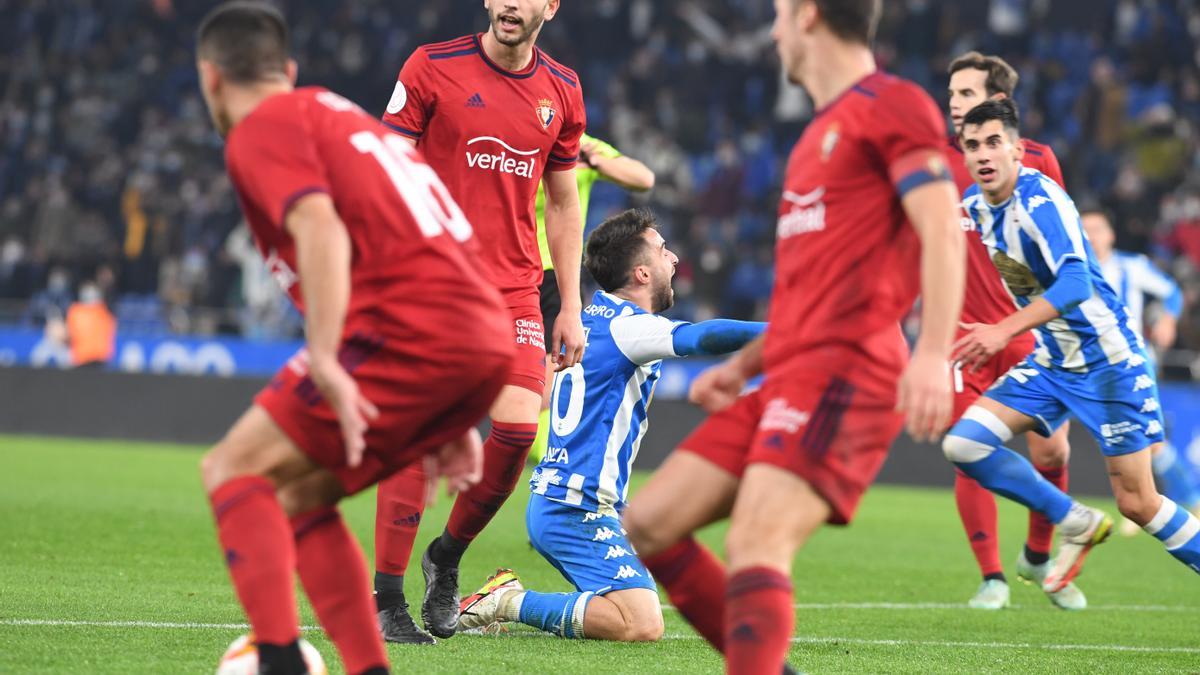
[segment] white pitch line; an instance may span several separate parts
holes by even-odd
[[[133,628],[172,629],[212,629],[249,630],[249,624],[240,623],[165,622],[147,621],[104,621],[82,620],[28,619],[0,619],[0,625],[15,626],[52,626],[85,627]],[[319,626],[301,626],[302,630],[308,631],[319,630]]]
[[[889,610],[970,609],[966,603],[935,603],[931,602],[919,603],[864,602],[866,603],[794,603],[793,608],[803,610]],[[1200,612],[1200,607],[1157,605],[1093,605],[1088,607],[1086,611],[1164,612]],[[675,607],[663,604],[663,610],[678,611]],[[1022,605],[1013,605],[1015,609]]]

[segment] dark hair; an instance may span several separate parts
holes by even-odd
[[[845,40],[870,46],[873,41],[882,11],[882,0],[812,0],[817,7],[822,20],[834,34]]]
[[[588,237],[584,259],[584,266],[604,291],[613,292],[629,284],[632,268],[638,264],[647,253],[647,243],[643,235],[646,230],[658,228],[654,214],[646,209],[630,209],[609,218],[600,224]]]
[[[1016,70],[1003,59],[997,56],[985,55],[977,51],[970,51],[954,59],[948,67],[948,74],[952,75],[958,71],[967,69],[980,70],[986,72],[985,87],[988,96],[1002,93],[1011,98],[1019,81],[1019,76]]]
[[[242,84],[254,83],[286,72],[289,52],[289,33],[285,19],[279,10],[266,2],[239,0],[220,5],[206,16],[199,27],[196,37],[198,56],[215,63],[225,77],[232,82]]]
[[[1112,214],[1099,200],[1089,194],[1076,201],[1077,211],[1081,217],[1085,215],[1094,214],[1104,217],[1110,224],[1114,222]]]
[[[1009,98],[1002,99],[990,99],[971,109],[965,116],[963,120],[963,127],[970,125],[982,125],[989,121],[996,120],[1000,121],[1005,129],[1015,132],[1019,132],[1019,114],[1015,102]]]

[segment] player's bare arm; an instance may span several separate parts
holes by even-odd
[[[1049,301],[1039,298],[996,324],[966,323],[962,324],[962,328],[969,331],[954,344],[952,356],[953,360],[976,370],[983,366],[990,358],[1004,349],[1012,338],[1062,315]]]
[[[907,430],[917,440],[932,440],[948,426],[952,409],[952,392],[949,371],[951,348],[961,308],[965,278],[965,241],[961,230],[957,195],[950,181],[935,181],[912,190],[903,197],[902,205],[920,239],[922,246],[921,274],[922,330],[899,386],[898,409],[907,413]]]
[[[654,172],[642,162],[624,155],[609,156],[600,151],[599,143],[586,141],[581,144],[581,160],[598,171],[600,177],[629,191],[640,192],[648,191],[654,187],[656,178]]]
[[[721,364],[708,369],[699,375],[689,388],[689,400],[711,414],[720,411],[733,403],[745,388],[747,381],[761,373],[763,368],[762,352],[765,341],[765,333],[751,341],[733,356]]]
[[[337,414],[344,438],[347,461],[350,466],[358,466],[365,448],[364,437],[369,421],[379,416],[376,407],[361,394],[356,383],[337,360],[350,296],[351,241],[344,225],[335,211],[331,197],[324,193],[312,193],[296,202],[286,216],[286,229],[295,240],[298,270],[306,311],[306,337],[312,379]]]
[[[582,359],[585,345],[581,318],[580,271],[582,248],[582,217],[574,168],[562,171],[549,171],[544,177],[546,204],[545,220],[547,240],[554,265],[562,304],[561,311],[553,329],[551,351],[557,371],[572,367]]]

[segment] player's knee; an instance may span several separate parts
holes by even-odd
[[[205,453],[200,462],[200,473],[205,490],[210,493],[229,479],[228,463],[225,459],[224,453],[220,452],[219,446]]]
[[[942,449],[945,457],[950,461],[956,463],[970,463],[984,459],[995,449],[984,442],[956,433],[953,428],[944,438],[942,442]]]
[[[662,541],[663,537],[655,532],[651,522],[644,515],[644,510],[634,501],[622,515],[622,525],[626,531],[626,535],[633,547],[642,556],[649,556],[660,552],[666,548],[667,544]]]
[[[655,615],[651,614],[644,617],[636,617],[627,624],[626,641],[633,642],[654,642],[660,640],[664,633],[664,625],[661,614]]]
[[[1157,492],[1152,490],[1147,492],[1119,490],[1115,493],[1118,509],[1122,515],[1139,525],[1145,525],[1154,517],[1161,505],[1160,496]]]
[[[1057,434],[1047,439],[1038,436],[1036,441],[1032,440],[1034,435],[1030,434],[1031,440],[1029,444],[1030,458],[1036,466],[1051,468],[1059,468],[1066,465],[1069,458],[1070,447],[1067,437]]]

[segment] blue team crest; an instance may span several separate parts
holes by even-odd
[[[557,114],[552,100],[543,98],[539,100],[535,110],[538,118],[544,129],[548,129]]]

